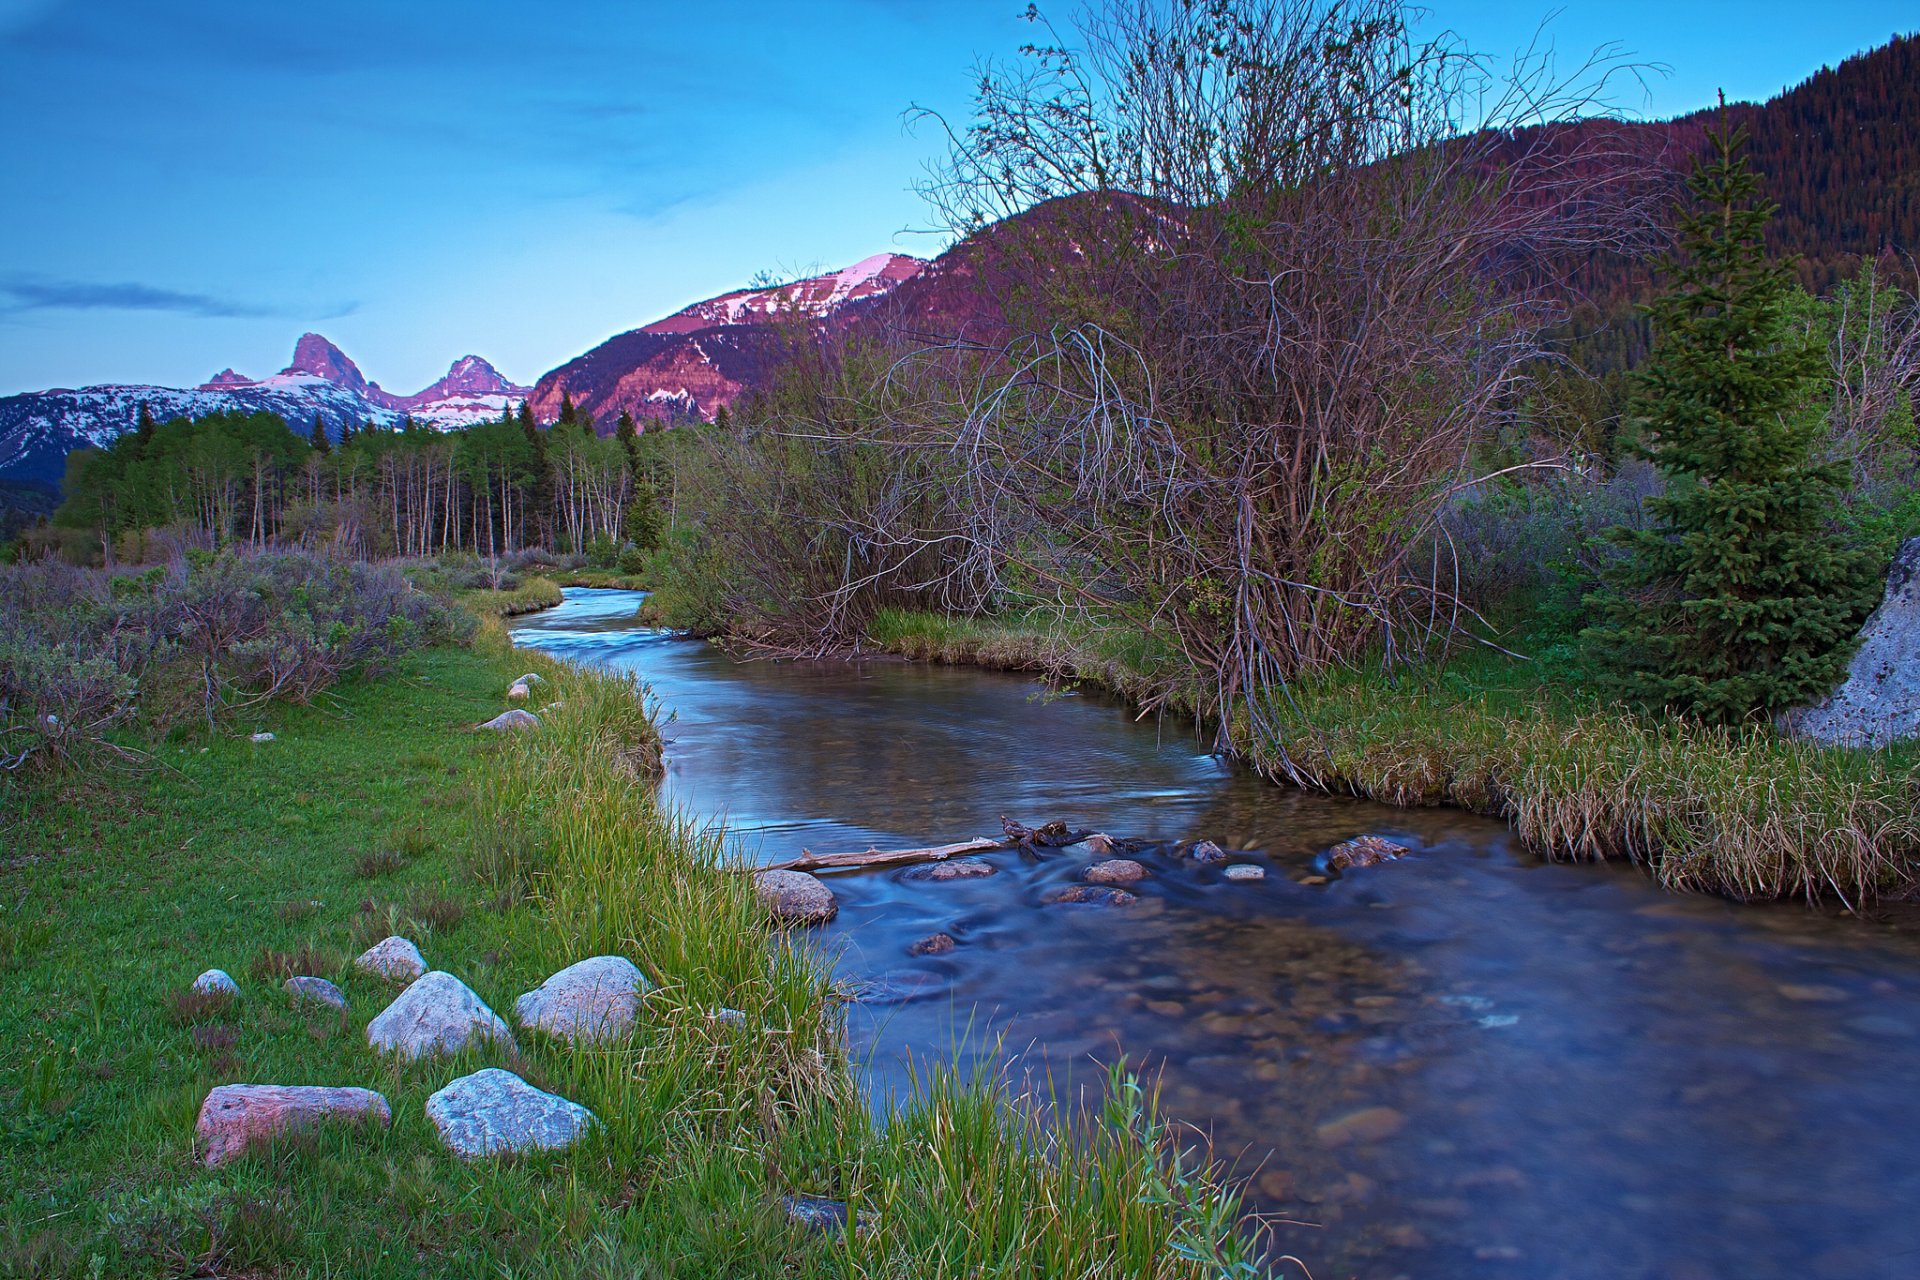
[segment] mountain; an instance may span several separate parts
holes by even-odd
[[[286,369],[267,377],[252,380],[228,368],[193,389],[111,384],[75,389],[55,389],[0,398],[0,478],[46,485],[60,484],[66,455],[78,448],[104,445],[136,425],[143,403],[157,421],[221,412],[271,412],[303,432],[318,416],[335,439],[345,423],[397,424],[407,416],[444,430],[499,416],[504,409],[527,398],[532,389],[511,383],[483,358],[468,355],[455,362],[444,377],[414,395],[393,395],[367,380],[352,360],[322,335],[303,334]]]
[[[670,421],[712,418],[716,410],[766,382],[797,336],[838,334],[927,267],[924,259],[884,252],[839,271],[772,287],[737,290],[690,306],[667,317],[615,336],[543,376],[533,389],[533,412],[543,422],[559,417],[563,394],[607,432],[624,409],[641,418]]]

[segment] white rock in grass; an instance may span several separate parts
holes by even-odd
[[[312,976],[295,976],[287,979],[282,986],[296,1002],[316,1003],[343,1012],[349,1007],[345,996],[335,984],[323,978]]]
[[[523,1026],[539,1030],[574,1044],[621,1037],[633,1026],[641,998],[652,986],[640,969],[624,956],[602,955],[577,962],[552,975],[538,988],[519,997],[515,1004],[516,1017]]]
[[[516,1047],[507,1026],[472,990],[452,974],[434,970],[418,979],[367,1025],[367,1038],[374,1049],[412,1060],[432,1053],[454,1053],[490,1041],[510,1051]]]
[[[535,1088],[511,1072],[497,1068],[487,1068],[455,1080],[429,1097],[424,1110],[447,1146],[466,1160],[504,1153],[562,1149],[572,1144],[598,1121],[588,1109],[556,1095]]]
[[[419,949],[410,941],[397,935],[388,937],[367,950],[356,959],[354,964],[357,969],[400,983],[412,983],[428,970]]]
[[[1920,738],[1920,537],[1905,541],[1891,568],[1882,602],[1865,624],[1844,682],[1816,705],[1784,713],[1778,720],[1783,731],[1829,745],[1884,747],[1900,741]]]
[[[506,691],[508,700],[518,702],[527,700],[530,695],[530,687],[523,683],[515,683]]]
[[[481,730],[497,732],[512,732],[539,729],[541,721],[533,714],[520,708],[513,708],[475,727]]]
[[[837,914],[838,904],[833,892],[817,878],[806,873],[790,870],[771,870],[755,873],[754,882],[757,894],[764,909],[777,920],[788,923],[820,923],[830,920]]]
[[[196,994],[239,996],[239,988],[229,974],[219,968],[211,968],[198,975],[192,984],[192,989]]]
[[[533,672],[528,672],[517,678],[513,683],[521,685],[532,686],[546,683],[545,679],[540,674]]]
[[[252,743],[259,744],[273,742],[275,739],[275,734],[267,731],[253,733],[249,738]]]
[[[206,1165],[213,1167],[229,1162],[255,1143],[265,1142],[290,1131],[309,1129],[327,1121],[368,1122],[384,1126],[391,1122],[390,1106],[381,1094],[360,1088],[232,1084],[215,1087],[204,1101],[196,1122],[196,1139]]]

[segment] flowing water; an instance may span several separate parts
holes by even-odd
[[[668,801],[723,820],[758,857],[930,844],[999,833],[1001,813],[1034,824],[1054,818],[1154,844],[1134,856],[1151,870],[1130,907],[1048,904],[1091,860],[1085,848],[987,855],[996,875],[936,883],[897,869],[832,875],[841,914],[815,936],[861,996],[851,1025],[877,1093],[902,1085],[908,1060],[950,1055],[958,1042],[1071,1090],[1121,1053],[1161,1078],[1165,1110],[1211,1136],[1215,1152],[1249,1178],[1249,1200],[1315,1277],[1729,1280],[1912,1280],[1920,1275],[1920,936],[1908,917],[1869,921],[1661,893],[1630,868],[1540,865],[1498,823],[1446,810],[1404,810],[1276,788],[1210,757],[1185,729],[1138,722],[1116,701],[1060,695],[1015,675],[897,663],[750,663],[639,626],[636,593],[571,589],[563,606],[517,621],[517,643],[642,674],[668,711]],[[1414,850],[1398,862],[1331,876],[1317,860],[1331,844],[1358,834],[1382,834]],[[1176,844],[1206,838],[1267,872],[1250,883],[1178,855]],[[913,956],[911,944],[940,931],[957,943],[945,954]]]

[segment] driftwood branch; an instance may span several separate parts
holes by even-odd
[[[996,840],[982,837],[956,843],[931,847],[886,851],[871,849],[865,851],[816,855],[804,849],[799,857],[776,863],[748,868],[753,871],[780,870],[811,871],[825,869],[880,866],[944,860],[951,857],[1016,847],[1013,840]]]

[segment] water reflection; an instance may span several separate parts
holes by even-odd
[[[670,711],[669,801],[726,820],[765,857],[996,834],[1002,812],[1032,823],[1055,817],[1152,842],[1138,904],[1120,909],[1046,904],[1049,893],[1080,881],[1084,851],[991,855],[995,876],[937,883],[886,870],[835,877],[842,913],[819,937],[867,994],[855,1019],[877,1091],[899,1085],[906,1056],[947,1052],[960,1034],[1004,1033],[1010,1058],[1064,1080],[1090,1079],[1120,1050],[1162,1072],[1169,1111],[1212,1134],[1219,1153],[1251,1175],[1254,1205],[1285,1219],[1277,1238],[1321,1277],[1872,1278],[1920,1277],[1920,1102],[1909,1076],[1920,1045],[1920,944],[1900,922],[1865,922],[1661,895],[1630,870],[1539,866],[1497,824],[1444,810],[1399,810],[1273,788],[1213,760],[1180,728],[1135,723],[1126,709],[1099,697],[1056,697],[1015,676],[894,663],[736,663],[715,649],[636,628],[632,593],[569,590],[566,604],[516,625],[517,642],[642,673]],[[1338,840],[1369,831],[1409,844],[1414,857],[1319,884],[1315,856]],[[1249,884],[1177,856],[1173,844],[1214,839],[1268,872]],[[958,943],[948,954],[910,956],[912,943],[940,931]]]

